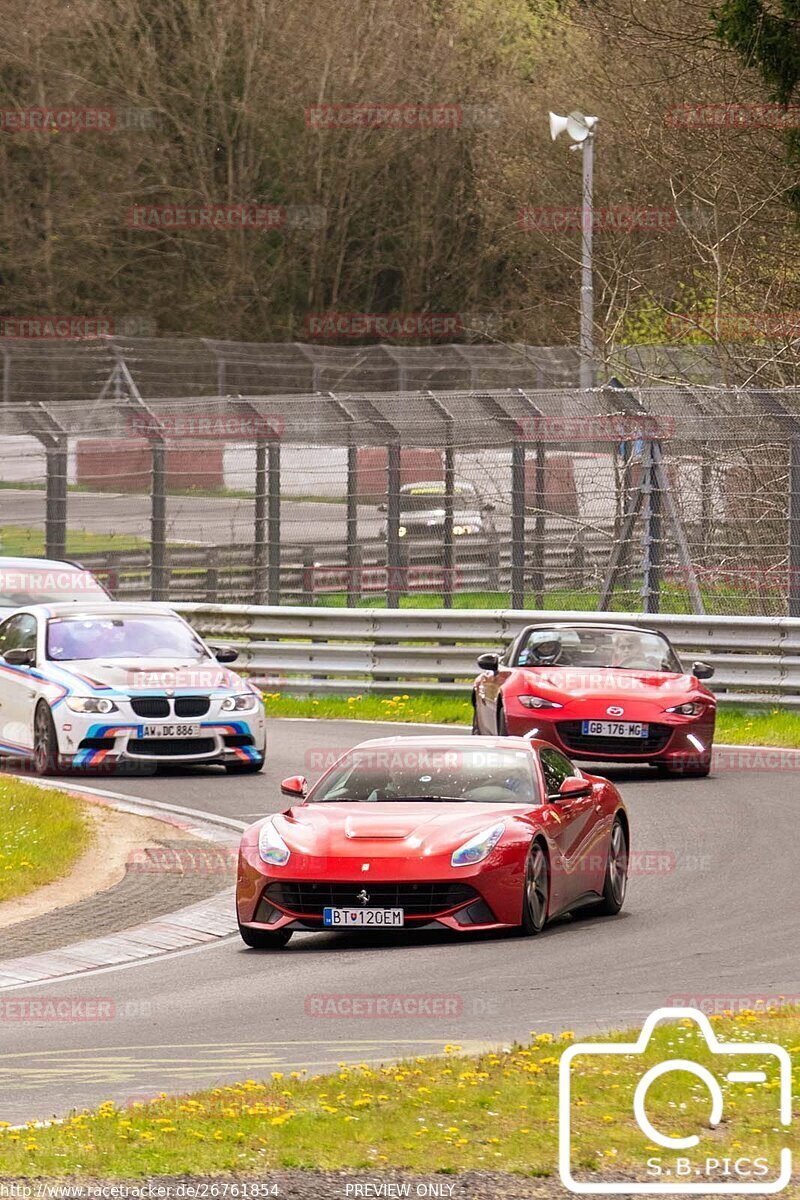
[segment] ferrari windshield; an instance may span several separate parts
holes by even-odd
[[[189,660],[208,659],[208,655],[201,642],[189,627],[175,617],[168,616],[138,615],[117,617],[98,615],[50,618],[47,622],[46,657],[53,661],[71,661],[97,659],[142,658],[159,658]]]
[[[13,608],[49,602],[92,600],[108,601],[108,594],[91,573],[70,567],[16,567],[3,564],[0,568],[0,608]]]
[[[514,665],[530,667],[553,666],[576,668],[608,668],[680,673],[681,667],[667,640],[659,634],[645,631],[597,627],[581,627],[541,628],[531,630],[518,648]]]
[[[318,784],[309,797],[311,803],[342,802],[384,803],[399,802],[470,802],[531,805],[540,803],[533,773],[531,752],[523,750],[483,748],[474,746],[467,737],[463,749],[451,745],[368,747],[353,750]]]

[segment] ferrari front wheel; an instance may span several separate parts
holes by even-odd
[[[602,897],[596,910],[602,915],[616,915],[622,909],[627,889],[629,855],[627,837],[621,820],[617,817],[614,822],[611,833]]]
[[[546,852],[541,842],[534,842],[528,856],[525,872],[522,917],[520,932],[527,937],[539,934],[543,929],[547,920],[549,904],[550,880],[549,865]]]

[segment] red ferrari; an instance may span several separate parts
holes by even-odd
[[[253,824],[243,835],[238,863],[237,910],[240,933],[247,946],[260,949],[283,947],[296,930],[358,931],[447,929],[462,932],[513,928],[526,935],[538,934],[550,918],[589,904],[608,916],[618,913],[625,899],[630,845],[629,818],[618,791],[610,781],[581,772],[555,747],[537,740],[507,737],[477,741],[464,736],[394,738],[364,742],[347,753],[308,791],[302,776],[285,780],[280,789],[295,801],[284,811]]]
[[[711,691],[700,682],[713,676],[713,667],[698,661],[686,673],[667,638],[658,632],[631,626],[590,623],[532,625],[521,631],[502,656],[488,652],[477,659],[482,670],[473,687],[474,735],[526,735],[542,739],[580,760],[652,763],[672,773],[702,777],[709,774],[717,704]]]

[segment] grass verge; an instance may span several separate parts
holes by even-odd
[[[530,1043],[476,1056],[461,1055],[459,1046],[447,1047],[444,1057],[415,1059],[390,1065],[343,1065],[333,1075],[273,1074],[268,1081],[250,1080],[185,1097],[166,1097],[120,1109],[109,1101],[48,1128],[0,1129],[0,1155],[6,1175],[123,1178],[190,1173],[198,1175],[282,1168],[335,1169],[401,1169],[452,1174],[470,1169],[501,1170],[536,1176],[555,1175],[557,1156],[559,1058],[573,1034],[566,1030],[559,1038],[532,1033]],[[653,1124],[672,1137],[694,1132],[702,1135],[699,1151],[717,1158],[761,1155],[775,1163],[780,1145],[798,1143],[798,1133],[780,1129],[774,1060],[743,1053],[725,1060],[712,1056],[695,1024],[659,1025],[644,1056],[586,1056],[573,1063],[574,1165],[580,1172],[616,1174],[639,1167],[655,1154],[666,1164],[671,1154],[647,1142],[633,1118],[633,1093],[645,1070],[658,1062],[682,1057],[709,1067],[720,1081],[725,1097],[724,1122],[712,1132],[707,1128],[709,1096],[704,1083],[682,1072],[665,1075],[649,1089],[647,1111]],[[781,1043],[796,1057],[800,1050],[800,1010],[772,1009],[713,1018],[720,1040]],[[767,1072],[767,1085],[756,1088],[724,1080],[728,1070],[753,1070],[756,1065]],[[593,1039],[600,1041],[633,1041],[635,1033]]]
[[[137,550],[148,549],[149,544],[146,540],[125,534],[103,534],[87,532],[79,530],[69,530],[67,535],[66,558],[80,559],[83,554],[123,550]],[[0,528],[0,553],[9,556],[42,556],[44,552],[44,535],[42,529],[37,528],[3,524]]]
[[[0,902],[22,896],[39,887],[65,876],[90,843],[91,831],[81,802],[67,794],[0,775]]]
[[[469,696],[443,696],[433,693],[384,697],[372,695],[300,697],[267,692],[265,699],[267,715],[275,717],[301,717],[470,725],[472,712]],[[718,711],[716,738],[717,743],[748,744],[800,748],[800,713],[778,708],[746,709],[722,704]]]

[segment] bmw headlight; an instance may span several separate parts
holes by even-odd
[[[228,695],[223,698],[221,704],[221,710],[228,712],[253,712],[257,709],[259,701],[255,694],[249,692],[239,695]]]
[[[260,857],[266,863],[277,866],[283,866],[288,862],[290,855],[290,850],[271,821],[267,821],[262,827],[259,834],[258,845]]]
[[[664,711],[687,716],[695,716],[699,715],[704,711],[705,705],[701,702],[688,702],[668,708]]]
[[[107,714],[119,711],[118,706],[110,699],[106,697],[90,697],[68,696],[65,701],[68,708],[76,713],[97,714]]]
[[[527,708],[534,709],[559,709],[564,706],[557,702],[533,695],[520,695],[518,698],[520,704]]]
[[[451,866],[457,867],[477,864],[485,859],[498,843],[505,829],[505,823],[502,821],[476,835],[454,852],[451,858]]]

